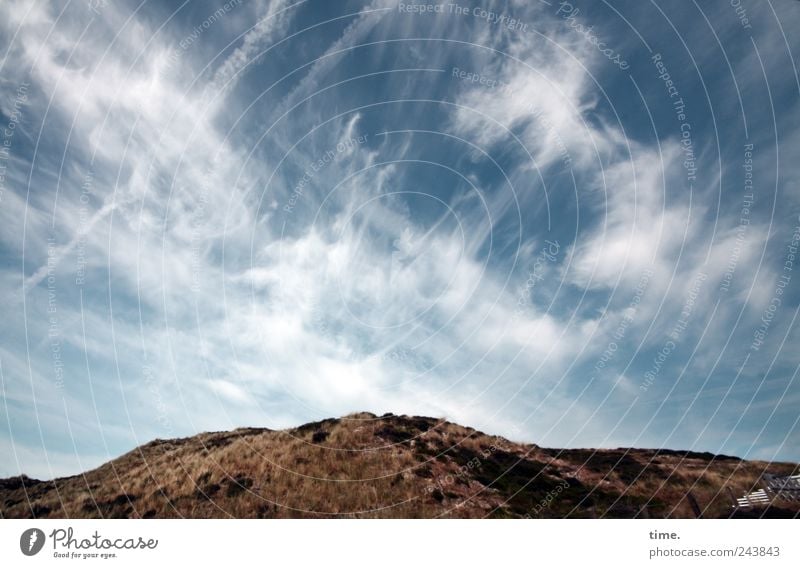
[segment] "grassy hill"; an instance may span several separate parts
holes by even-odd
[[[732,499],[752,490],[763,472],[786,475],[798,472],[798,464],[744,461],[734,457],[672,450],[622,449],[549,449],[514,442],[435,418],[360,413],[280,431],[253,428],[202,434],[186,439],[155,440],[84,474],[43,482],[23,476],[0,480],[0,516],[7,518],[35,517],[68,518],[173,518],[397,517],[404,518],[458,517],[545,518],[633,518],[694,517],[699,509],[704,517],[730,517]],[[735,512],[737,516],[797,517],[800,504],[778,503],[767,509]]]

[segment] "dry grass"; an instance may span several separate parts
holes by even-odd
[[[43,482],[22,478],[0,479],[0,515],[7,518],[28,517],[82,518],[87,517],[165,518],[174,517],[216,518],[337,517],[573,517],[694,516],[686,496],[690,490],[707,517],[730,515],[730,489],[737,496],[751,490],[765,470],[784,475],[796,471],[795,464],[770,464],[699,454],[660,453],[650,450],[550,450],[518,444],[437,419],[401,416],[378,417],[363,413],[310,424],[286,431],[250,429],[204,434],[181,440],[156,440],[83,475]]]

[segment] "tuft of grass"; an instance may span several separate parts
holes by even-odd
[[[83,475],[47,481],[34,480],[24,476],[0,480],[0,517],[7,518],[268,518],[395,517],[399,518],[642,517],[693,517],[686,495],[690,489],[708,518],[731,516],[729,488],[738,496],[753,489],[763,471],[789,475],[797,470],[797,464],[769,464],[710,454],[663,450],[558,450],[517,443],[436,418],[388,414],[355,413],[338,419],[331,418],[282,431],[252,428],[200,434],[191,438],[153,441]],[[799,504],[771,510],[768,515],[797,515]]]

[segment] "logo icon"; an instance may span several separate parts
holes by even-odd
[[[41,530],[37,528],[32,528],[24,531],[20,538],[20,548],[23,554],[27,556],[33,556],[40,552],[45,543],[45,533]]]

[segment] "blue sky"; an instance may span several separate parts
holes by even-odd
[[[798,70],[800,6],[794,2],[694,3],[599,2],[501,2],[432,4],[434,12],[394,1],[97,2],[3,2],[0,6],[0,145],[0,276],[4,324],[0,333],[0,475],[58,476],[93,467],[149,440],[245,426],[284,427],[361,410],[439,416],[517,440],[558,447],[663,447],[702,450],[762,459],[800,460],[798,341],[800,202]]]

